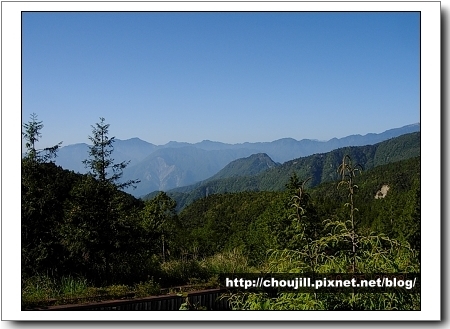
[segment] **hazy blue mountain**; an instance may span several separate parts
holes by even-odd
[[[303,139],[299,141],[292,138],[284,138],[270,142],[265,142],[229,144],[207,140],[191,145],[206,150],[214,150],[235,149],[250,148],[255,150],[259,153],[265,153],[269,156],[276,162],[282,163],[300,157],[302,157],[317,153],[324,153],[341,147],[370,145],[405,134],[420,131],[420,125],[416,123],[399,128],[391,129],[378,134],[373,133],[369,133],[365,135],[352,135],[338,139],[334,138],[328,141],[321,141],[310,139]],[[183,145],[186,143],[181,143],[171,142],[172,147],[179,144]]]
[[[139,139],[140,138],[130,138],[132,139],[125,140],[115,139],[113,145],[114,149],[112,157],[113,157],[116,163],[124,161],[130,161],[130,165],[134,165],[141,161],[150,154],[156,150],[158,146],[152,144]],[[89,157],[89,146],[85,143],[79,143],[62,147],[58,151],[55,163],[66,169],[81,173],[86,173],[87,171],[82,161]]]
[[[299,141],[291,138],[285,138],[270,142],[266,142],[231,144],[207,140],[194,144],[172,141],[164,145],[155,145],[137,138],[133,138],[126,140],[115,139],[113,157],[116,162],[131,161],[129,165],[124,172],[124,179],[140,179],[141,182],[136,190],[126,190],[135,196],[140,196],[156,190],[166,190],[201,181],[216,174],[232,161],[258,153],[264,153],[275,162],[283,163],[287,161],[317,153],[324,153],[339,148],[349,146],[371,145],[387,139],[407,133],[420,131],[420,124],[414,124],[403,127],[389,130],[379,134],[353,135],[338,139],[334,138],[328,141],[321,141],[305,139]],[[81,161],[88,158],[88,145],[84,143],[63,146],[59,151],[55,162],[63,168],[82,173],[87,172]]]
[[[130,161],[129,166],[135,165],[146,158],[150,154],[158,149],[159,147],[155,145],[142,140],[138,138],[133,138],[126,140],[122,140],[116,139],[113,145],[114,147],[113,158],[118,162],[126,161]]]
[[[253,154],[248,157],[238,159],[231,162],[216,174],[206,179],[190,185],[181,186],[171,190],[170,191],[171,195],[179,193],[180,195],[187,194],[193,190],[201,191],[200,195],[208,195],[208,183],[225,180],[228,178],[247,177],[254,176],[267,170],[282,165],[274,162],[267,154],[261,153],[256,154]],[[144,198],[151,198],[157,195],[158,190],[144,196]]]
[[[242,158],[232,161],[216,174],[209,178],[209,180],[212,180],[224,178],[235,177],[252,176],[271,168],[281,165],[279,163],[275,163],[267,154],[263,153],[258,153],[245,158]]]
[[[60,148],[57,153],[57,156],[54,162],[65,169],[73,170],[73,171],[81,173],[86,173],[87,171],[82,161],[88,158],[89,146],[85,143],[80,143],[78,144],[74,144]]]
[[[227,149],[248,148],[246,147],[239,147],[240,144],[230,144],[214,141],[207,140],[203,140],[202,142],[195,143],[194,146],[206,150],[220,150]]]
[[[168,194],[176,200],[179,208],[191,203],[197,199],[213,194],[222,193],[229,193],[247,191],[278,191],[283,189],[291,174],[295,172],[300,179],[310,178],[310,185],[315,186],[323,182],[339,180],[337,170],[345,154],[352,158],[354,164],[358,163],[366,170],[382,165],[420,156],[420,132],[403,135],[372,145],[346,147],[337,149],[326,153],[320,153],[291,160],[260,172],[252,176],[237,174],[237,168],[233,171],[233,175],[216,179],[217,175],[192,185],[169,190]],[[149,194],[143,198],[151,198],[155,194]],[[244,173],[247,168],[243,167]],[[239,163],[240,159],[234,162]]]
[[[192,146],[183,146],[185,147],[167,148],[159,149],[152,153],[136,165],[128,167],[124,173],[123,180],[136,179],[141,180],[136,189],[126,191],[136,196],[143,195],[156,190],[166,190],[177,187],[188,185],[205,179],[215,174],[230,162],[238,158],[245,157],[255,151],[250,149],[224,150],[212,150],[208,151]]]

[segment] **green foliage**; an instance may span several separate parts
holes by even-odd
[[[184,258],[167,261],[161,264],[160,282],[164,286],[172,286],[186,284],[186,283],[193,284],[200,283],[204,286],[216,286],[218,274],[225,273],[250,273],[258,270],[250,265],[248,259],[239,249],[232,249],[234,250],[217,253],[215,255],[201,259],[192,259]]]
[[[107,296],[114,298],[117,298],[122,297],[127,294],[130,290],[130,289],[128,286],[124,285],[113,285],[109,286],[105,289]]]
[[[420,133],[407,134],[373,145],[340,148],[327,153],[317,154],[288,161],[279,166],[275,166],[255,175],[243,177],[233,172],[233,177],[218,179],[210,179],[190,186],[177,188],[167,192],[177,201],[178,209],[182,209],[196,200],[212,194],[233,193],[248,191],[281,191],[285,189],[286,178],[295,172],[298,177],[311,177],[309,184],[311,188],[322,183],[334,181],[340,178],[337,169],[344,155],[349,155],[355,163],[359,163],[366,170],[379,166],[419,156],[420,152]]]
[[[100,118],[100,122],[93,126],[92,127],[92,136],[89,136],[89,140],[93,143],[89,148],[89,158],[83,161],[86,167],[90,169],[90,172],[100,184],[104,184],[108,183],[113,185],[120,189],[122,189],[139,183],[139,180],[131,180],[121,183],[117,183],[123,174],[123,169],[130,163],[128,162],[114,163],[114,160],[111,156],[113,152],[113,144],[116,138],[108,136],[110,124],[106,124],[104,118]]]
[[[179,310],[199,311],[204,311],[208,309],[204,306],[201,306],[200,303],[195,303],[195,304],[190,302],[188,297],[186,297],[184,303],[182,303]]]
[[[338,188],[341,186],[345,186],[346,190],[348,190],[348,197],[349,201],[345,204],[349,209],[349,219],[343,222],[337,222],[334,226],[334,235],[338,238],[351,243],[352,273],[356,273],[357,270],[356,265],[357,249],[359,237],[357,231],[357,221],[355,218],[355,214],[358,210],[354,205],[354,197],[358,186],[354,182],[355,177],[363,168],[359,165],[353,165],[350,157],[346,155],[343,158],[342,163],[339,167],[338,170],[341,180],[338,184]]]
[[[272,299],[267,293],[244,293],[237,293],[223,296],[223,298],[227,298],[230,303],[233,310],[266,310],[264,311],[273,310],[283,311],[296,310],[325,310],[326,308],[322,300],[315,298],[314,294],[304,293],[280,293],[278,297]]]
[[[71,276],[65,277],[67,276],[65,276],[61,278],[60,290],[60,294],[65,298],[67,298],[72,299],[81,296],[83,296],[88,288],[88,284],[86,279],[82,278],[75,278]]]
[[[384,165],[362,172],[358,177],[358,210],[357,215],[360,231],[368,234],[372,231],[379,232],[401,241],[407,242],[415,249],[419,250],[420,236],[420,156],[406,160]],[[344,219],[348,214],[348,207],[343,206],[348,200],[348,194],[336,189],[335,183],[325,183],[316,187],[309,192],[314,200],[320,218],[335,218]],[[384,186],[390,186],[384,198],[375,199],[376,193]]]
[[[188,282],[193,279],[199,279],[203,280],[208,279],[208,273],[207,269],[203,267],[200,261],[191,259],[190,260],[184,259],[177,259],[168,261],[161,264],[161,274],[160,281],[163,286],[169,286],[182,285]]]
[[[150,280],[145,282],[141,282],[135,285],[134,289],[136,298],[137,297],[146,297],[148,296],[159,295],[161,289],[160,285],[151,278]]]
[[[374,146],[342,149],[292,161],[255,176],[212,181],[200,186],[194,194],[180,194],[186,204],[201,196],[177,215],[177,204],[172,194],[161,192],[143,202],[120,190],[136,182],[118,183],[126,163],[115,164],[112,155],[114,138],[108,138],[108,128],[103,119],[94,127],[89,159],[84,162],[91,170],[91,174],[81,175],[65,170],[50,162],[58,147],[39,150],[36,144],[41,136],[42,123],[34,115],[31,122],[23,126],[28,153],[22,160],[22,304],[25,308],[52,302],[58,303],[108,297],[117,298],[126,295],[147,296],[158,292],[160,286],[183,285],[187,283],[197,286],[216,284],[219,273],[248,273],[260,271],[278,273],[376,273],[420,272],[420,157],[393,163],[388,162],[416,154],[418,134],[407,135]],[[420,307],[420,295],[395,292],[387,294],[326,294],[280,293],[276,296],[264,294],[234,294],[230,298],[236,309],[276,310],[295,309],[303,310],[416,309]],[[352,164],[353,160],[370,168],[381,163],[388,163],[357,175],[360,169]],[[340,190],[333,182],[318,183],[341,177]],[[218,192],[239,191],[245,188],[248,192],[213,194]],[[101,288],[90,287],[88,282],[105,286]],[[276,189],[276,192],[256,192],[262,189]],[[195,305],[184,304],[186,309],[196,309]],[[384,187],[383,196],[376,198]],[[351,157],[343,157],[347,150]],[[311,177],[303,181],[298,177]]]
[[[358,224],[354,214],[356,210],[354,197],[357,186],[354,182],[355,174],[360,170],[352,164],[350,157],[344,157],[339,171],[342,178],[339,184],[346,186],[348,201],[345,205],[349,208],[349,213],[342,218],[337,217],[325,221],[324,234],[306,244],[300,243],[305,240],[304,230],[298,230],[297,239],[299,248],[295,249],[273,250],[269,255],[265,270],[269,273],[407,273],[419,273],[420,265],[417,251],[411,248],[408,243],[392,239],[381,233],[364,233],[358,229]],[[261,293],[242,293],[229,296],[230,301],[234,309],[263,310],[413,310],[420,309],[420,294],[397,291],[392,293],[313,293],[279,293],[275,298]],[[293,221],[305,221],[305,212],[301,205],[302,187],[299,194],[295,194],[292,205],[298,210]],[[297,180],[293,177],[290,181],[291,185]]]
[[[202,257],[211,256],[216,253],[232,250],[239,247],[245,255],[259,253],[258,257],[252,259],[253,265],[264,258],[267,247],[274,243],[274,238],[268,231],[266,220],[268,220],[267,212],[271,212],[271,208],[277,208],[282,199],[279,194],[268,192],[257,193],[249,192],[244,192],[233,194],[213,195],[207,198],[199,200],[179,214],[181,228],[178,240],[181,247],[180,254],[184,253],[191,254],[194,249],[197,256]]]
[[[27,307],[30,305],[41,305],[46,303],[57,294],[55,288],[55,282],[47,276],[40,275],[31,277],[26,280],[22,280],[22,306]]]
[[[49,162],[52,158],[56,157],[56,153],[62,142],[61,142],[54,146],[42,149],[37,149],[37,143],[42,136],[41,131],[44,126],[42,121],[37,121],[37,115],[33,112],[30,117],[31,121],[23,125],[24,130],[22,133],[22,135],[25,140],[25,145],[27,149],[25,160],[34,163],[45,163]]]
[[[269,169],[277,166],[280,164],[275,163],[267,154],[263,153],[258,153],[245,158],[238,159],[231,162],[216,174],[203,182],[205,183],[209,181],[225,178],[236,177],[240,176],[243,177],[256,175]]]
[[[92,161],[87,161],[92,170],[91,174],[81,175],[63,169],[52,163],[44,163],[33,143],[37,142],[43,123],[35,121],[28,125],[25,137],[29,139],[28,145],[34,157],[26,156],[22,161],[22,275],[24,279],[34,276],[49,273],[56,279],[66,276],[83,276],[95,284],[120,283],[135,283],[146,279],[150,276],[159,273],[159,259],[155,259],[154,252],[158,247],[160,232],[149,232],[143,229],[141,213],[144,203],[119,190],[125,186],[116,182],[123,166],[115,167],[111,157],[113,139],[109,139],[107,135],[108,126],[102,121],[94,131],[93,141],[98,141],[91,149]],[[152,214],[159,216],[157,208]]]
[[[225,273],[247,273],[255,271],[249,264],[248,259],[238,248],[232,250],[227,252],[218,253],[201,261],[201,265],[208,271],[209,275]]]
[[[39,273],[51,272],[56,274],[57,269],[61,267],[64,256],[63,248],[58,238],[61,219],[64,215],[64,203],[69,194],[70,189],[77,183],[80,177],[73,173],[56,166],[52,163],[33,163],[24,159],[22,161],[22,173],[21,190],[22,194],[21,213],[21,235],[22,257],[22,273],[27,276]]]
[[[133,199],[119,191],[123,188],[135,184],[136,180],[123,183],[118,182],[127,163],[115,164],[112,157],[114,137],[108,138],[108,131],[109,125],[104,123],[104,118],[100,118],[100,122],[93,129],[93,136],[89,137],[93,144],[89,151],[90,158],[84,161],[85,165],[92,170],[90,174],[85,176],[72,189],[66,204],[66,216],[61,229],[62,243],[69,253],[71,259],[82,270],[91,277],[97,273],[95,281],[108,283],[114,281],[114,268],[121,265],[121,251],[132,249],[136,231],[134,218],[129,215],[136,212],[135,208],[136,204]]]
[[[50,304],[56,304],[81,303],[98,300],[122,298],[127,297],[145,297],[159,295],[161,290],[160,285],[151,278],[151,279],[144,282],[140,282],[132,286],[121,284],[106,286],[101,288],[97,288],[89,285],[87,279],[80,277],[64,276],[59,280],[50,277],[46,275],[36,275],[28,278],[22,281],[22,305],[23,309],[48,306]]]
[[[36,275],[22,280],[22,307],[26,308],[31,307],[44,306],[50,303],[58,304],[73,300],[77,300],[92,296],[97,294],[92,287],[89,287],[87,280],[81,277],[77,278],[70,276],[64,276],[59,280],[46,275]]]
[[[306,192],[306,185],[310,179],[310,177],[304,181],[300,181],[295,173],[290,177],[289,183],[286,186],[288,195],[291,195],[289,206],[291,208],[291,212],[288,218],[291,224],[287,226],[291,234],[289,241],[289,243],[282,247],[294,249],[302,249],[306,243],[308,246],[313,240],[317,239],[323,230],[323,226],[318,216],[316,207],[311,198],[310,194]]]
[[[34,112],[30,117],[31,121],[23,125],[23,127],[25,130],[22,135],[26,141],[26,147],[28,151],[27,157],[33,161],[37,161],[36,144],[42,136],[40,132],[43,127],[42,121],[37,121],[37,116]]]
[[[133,238],[138,233],[134,225],[134,219],[131,215],[135,212],[136,204],[133,199],[119,191],[112,184],[101,184],[91,176],[87,175],[72,190],[69,198],[66,203],[65,219],[61,228],[61,240],[63,245],[69,253],[70,259],[79,266],[79,270],[84,270],[89,276],[97,274],[96,282],[109,281],[114,278],[110,275],[116,263],[115,261],[122,251],[133,248],[134,242]]]
[[[174,246],[176,242],[175,239],[176,230],[179,225],[177,216],[175,212],[176,204],[174,200],[169,197],[166,193],[161,192],[152,199],[144,202],[144,207],[141,211],[141,225],[147,237],[153,241],[157,241],[161,247],[160,252],[164,263],[166,259],[166,255],[170,255],[170,251]]]
[[[37,115],[33,113],[31,117],[31,121],[23,125],[24,130],[22,134],[25,140],[27,151],[25,156],[22,160],[21,172],[22,176],[21,184],[22,200],[21,208],[22,226],[21,238],[22,246],[22,274],[31,275],[32,273],[55,270],[61,263],[61,246],[54,238],[56,234],[58,225],[63,212],[62,207],[63,201],[71,187],[77,179],[75,175],[63,170],[49,161],[56,156],[56,152],[61,143],[49,148],[37,149],[37,143],[41,137],[41,131],[43,127],[42,121],[37,121]]]

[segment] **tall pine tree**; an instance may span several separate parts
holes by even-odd
[[[50,147],[42,149],[37,149],[37,143],[42,136],[41,131],[44,126],[42,121],[38,121],[35,113],[30,114],[30,122],[23,124],[24,132],[23,130],[22,135],[25,141],[25,145],[27,149],[25,159],[30,161],[34,163],[42,163],[49,162],[52,158],[56,157],[56,153],[62,142]]]
[[[120,182],[123,170],[127,166],[128,162],[115,163],[112,157],[114,138],[108,136],[109,124],[105,124],[105,118],[100,118],[100,122],[92,127],[92,134],[89,138],[92,144],[89,148],[89,158],[83,161],[84,165],[91,171],[72,191],[63,232],[65,246],[72,254],[74,262],[78,262],[85,275],[94,276],[96,281],[100,283],[110,283],[116,257],[122,252],[126,252],[132,239],[131,235],[132,219],[129,215],[132,206],[124,193],[119,190],[137,184],[139,180],[132,180],[125,182]]]
[[[21,223],[22,263],[22,272],[25,277],[38,272],[53,272],[57,268],[61,252],[58,241],[56,228],[62,215],[62,199],[64,195],[63,185],[67,182],[62,169],[51,163],[61,143],[51,147],[39,149],[37,144],[42,136],[41,131],[44,126],[42,121],[38,121],[37,115],[33,112],[28,123],[23,124],[23,130],[22,135],[25,142],[26,152],[22,160],[21,171]],[[69,180],[74,179],[70,176]]]
[[[139,183],[139,180],[128,180],[130,181],[120,183],[119,181],[122,176],[124,170],[129,163],[129,162],[124,161],[120,163],[114,163],[114,159],[111,157],[113,150],[113,144],[115,141],[115,137],[108,137],[108,130],[110,125],[105,123],[105,120],[102,116],[99,123],[92,127],[92,136],[88,136],[92,144],[89,148],[89,159],[84,160],[83,162],[88,169],[90,169],[90,173],[102,184],[112,184],[119,189],[123,189],[131,186],[135,188],[135,184]]]

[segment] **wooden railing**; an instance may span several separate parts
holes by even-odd
[[[186,298],[188,298],[189,304],[192,309],[221,310],[231,310],[227,298],[218,298],[228,290],[224,289],[209,289],[205,290],[195,291],[187,293],[187,297],[181,296],[180,294],[172,294],[140,298],[113,300],[91,303],[51,306],[38,310],[50,310],[55,311],[59,310],[63,311],[76,310],[111,311],[130,311],[134,310],[139,311],[168,311],[179,310],[182,304],[186,302]]]

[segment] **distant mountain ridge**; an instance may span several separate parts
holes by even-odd
[[[139,196],[148,193],[148,191],[167,190],[175,187],[188,185],[205,179],[215,174],[230,162],[238,158],[247,156],[256,151],[248,149],[226,150],[221,151],[217,150],[205,150],[191,146],[183,146],[185,147],[159,149],[149,155],[139,163],[126,169],[123,176],[124,180],[139,178],[141,182],[134,191],[129,191],[129,193]]]
[[[252,176],[271,168],[281,165],[273,161],[267,154],[263,153],[256,153],[258,154],[253,154],[248,157],[235,160],[231,162],[216,174],[208,179],[209,180],[222,179],[220,178],[239,177]]]
[[[382,165],[420,156],[420,132],[402,135],[373,145],[345,147],[325,153],[321,153],[295,159],[262,171],[252,176],[235,174],[227,176],[223,174],[221,179],[216,175],[204,181],[187,186],[176,188],[166,192],[177,201],[178,210],[198,199],[212,194],[229,193],[248,191],[278,191],[283,190],[291,174],[295,172],[300,179],[310,178],[309,185],[314,186],[324,182],[339,180],[337,169],[345,155],[350,155],[354,164],[358,163],[366,170]],[[156,193],[151,193],[143,199],[152,198]]]
[[[123,179],[138,179],[142,181],[135,190],[130,189],[126,191],[136,196],[141,196],[157,190],[166,190],[195,183],[206,179],[216,174],[232,161],[258,153],[265,154],[274,162],[282,163],[297,158],[317,153],[324,153],[341,147],[352,146],[370,145],[408,133],[420,131],[419,123],[391,129],[379,134],[370,133],[365,135],[351,135],[340,139],[334,138],[326,142],[308,139],[304,139],[299,141],[291,138],[285,138],[270,142],[230,144],[206,140],[193,144],[189,143],[172,141],[164,145],[157,145],[135,138],[124,140],[115,139],[113,157],[115,162],[130,161],[129,165],[124,171]],[[88,172],[81,162],[88,157],[88,144],[80,143],[62,147],[59,151],[55,162],[64,168],[82,173]]]

